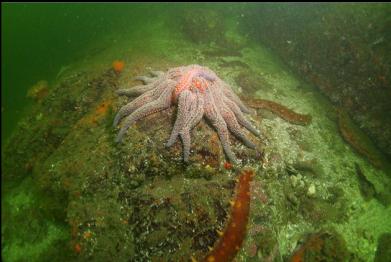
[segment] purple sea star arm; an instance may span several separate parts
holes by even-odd
[[[146,92],[155,88],[160,85],[162,85],[160,84],[166,80],[166,79],[162,74],[161,76],[157,78],[153,78],[154,80],[152,83],[140,85],[132,87],[128,87],[122,88],[116,91],[117,94],[119,95],[123,95],[131,97],[141,95]]]
[[[212,125],[216,130],[220,139],[222,146],[227,157],[231,162],[236,164],[237,162],[236,158],[233,153],[230,146],[229,136],[229,132],[227,128],[226,124],[220,113],[216,107],[214,101],[213,96],[209,90],[206,90],[205,98],[205,102],[204,109],[206,118],[209,120]]]
[[[158,99],[170,81],[171,80],[163,80],[153,84],[153,85],[157,87],[146,92],[129,103],[121,108],[115,117],[113,124],[114,127],[118,125],[119,121],[124,117],[130,114],[135,110],[143,105],[151,102],[154,100]],[[161,85],[156,86],[156,84],[160,84]]]
[[[201,77],[207,80],[212,82],[216,80],[217,79],[215,75],[210,73],[206,71],[201,71],[195,75],[197,77]]]
[[[243,104],[243,103],[240,99],[232,90],[228,84],[224,83],[221,84],[223,91],[224,95],[232,101],[239,107],[242,112],[247,113],[251,113],[251,110]]]
[[[113,122],[113,127],[117,126],[121,119],[126,116],[130,114],[135,110],[143,105],[147,104],[153,101],[154,99],[152,92],[146,92],[129,103],[122,107],[121,108],[116,115]]]
[[[204,112],[204,100],[203,96],[200,92],[196,91],[195,96],[196,94],[196,102],[197,100],[196,106],[190,117],[185,125],[185,127],[188,127],[189,129],[190,130],[196,126],[201,120],[203,116]]]
[[[179,132],[184,126],[186,122],[186,118],[191,114],[192,105],[196,102],[194,98],[195,96],[192,92],[188,90],[183,90],[180,94],[178,98],[178,106],[177,117],[168,142],[166,143],[166,147],[168,147],[172,146],[175,142],[179,134]]]
[[[211,94],[212,94],[216,105],[218,105],[218,108],[230,132],[236,136],[239,139],[248,147],[254,149],[256,148],[255,144],[253,143],[248,139],[247,139],[245,135],[241,129],[239,124],[236,118],[237,118],[230,108],[227,105],[224,101],[227,100],[235,106],[236,106],[238,112],[241,114],[239,107],[232,101],[227,98],[224,94],[224,92],[222,88],[212,88],[211,90]]]
[[[145,84],[148,84],[153,82],[157,80],[156,79],[152,77],[142,76],[138,76],[133,79],[141,81]]]
[[[199,123],[203,116],[204,112],[204,102],[203,98],[199,92],[196,92],[195,97],[196,95],[196,107],[191,110],[191,114],[189,118],[187,118],[183,128],[180,130],[179,134],[181,138],[183,145],[183,158],[185,162],[188,162],[188,160],[190,153],[191,138],[190,134],[190,130],[196,126]]]
[[[235,115],[239,124],[240,124],[243,126],[255,135],[258,136],[260,136],[260,132],[255,128],[252,125],[245,117],[238,106],[232,101],[228,99],[225,99],[224,102],[232,111]]]
[[[160,77],[165,74],[164,73],[163,71],[151,71],[151,75],[156,77]]]
[[[170,107],[171,103],[171,98],[172,92],[175,86],[175,82],[171,82],[171,84],[165,89],[157,100],[153,100],[153,101],[142,106],[136,110],[128,116],[126,118],[122,127],[121,128],[119,133],[116,139],[116,142],[121,142],[123,136],[131,125],[138,120],[146,116],[163,110]]]
[[[150,84],[148,85],[141,85],[126,89],[120,89],[116,90],[116,94],[121,95],[129,96],[130,97],[137,96],[141,95],[146,92],[153,89],[154,87],[154,86]]]
[[[224,106],[222,111],[222,115],[225,121],[230,132],[236,136],[239,139],[248,147],[254,149],[256,148],[256,145],[247,138],[241,129],[239,124],[236,119],[234,113],[226,106]]]

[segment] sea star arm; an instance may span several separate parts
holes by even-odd
[[[139,108],[132,113],[128,116],[127,116],[121,129],[116,139],[116,142],[120,142],[122,140],[123,136],[131,125],[138,120],[146,116],[163,110],[171,106],[171,95],[172,91],[175,86],[176,85],[171,83],[171,85],[166,88],[158,99],[144,105]]]
[[[120,95],[124,95],[130,97],[137,96],[141,95],[146,92],[153,89],[154,87],[153,85],[149,84],[147,85],[141,85],[130,88],[124,89],[118,89],[116,92],[116,94]]]
[[[226,106],[224,106],[223,110],[222,115],[225,121],[230,132],[236,136],[239,139],[248,147],[254,149],[256,148],[256,145],[247,138],[241,129],[239,124],[236,119],[234,113]]]
[[[154,82],[155,81],[157,80],[153,77],[142,76],[138,76],[133,79],[141,81],[145,84],[149,84]]]
[[[178,98],[178,107],[177,118],[175,122],[169,139],[165,146],[169,147],[172,146],[175,142],[179,134],[179,132],[184,126],[186,121],[186,117],[188,117],[191,112],[192,106],[192,104],[196,102],[193,96],[195,96],[192,92],[188,90],[183,90],[185,91],[181,92]]]
[[[236,158],[233,153],[230,146],[229,136],[229,132],[226,124],[220,113],[216,107],[215,104],[212,94],[207,90],[206,94],[205,95],[205,104],[204,109],[206,118],[209,120],[212,125],[216,130],[220,139],[222,146],[227,157],[232,163],[236,164],[237,162]]]
[[[165,74],[164,73],[163,71],[152,71],[150,72],[152,76],[159,77]]]
[[[187,162],[190,154],[190,147],[191,141],[190,130],[196,126],[199,123],[203,116],[204,112],[204,101],[200,93],[198,92],[194,95],[196,95],[196,107],[191,109],[191,113],[190,115],[186,120],[184,126],[180,132],[179,133],[180,136],[183,144],[183,158],[185,162]]]
[[[135,110],[143,105],[147,104],[153,101],[155,98],[152,93],[154,92],[150,91],[149,91],[138,97],[129,103],[122,107],[116,115],[114,119],[113,124],[114,127],[118,125],[119,121],[124,117],[130,114]]]
[[[126,105],[121,108],[114,119],[113,126],[117,126],[120,120],[124,117],[130,114],[135,110],[143,105],[151,102],[159,98],[163,91],[167,86],[172,81],[163,79],[162,81],[158,80],[152,84],[155,88],[152,89],[144,93],[140,96],[136,98],[132,101]]]
[[[224,104],[230,108],[235,115],[238,122],[241,125],[257,136],[260,136],[260,132],[255,128],[252,125],[244,116],[239,107],[234,102],[229,99],[225,99]]]
[[[232,90],[228,84],[224,83],[221,84],[224,95],[232,101],[239,107],[242,112],[247,113],[251,113],[251,110],[245,106],[241,100],[239,98]]]
[[[162,75],[158,76],[160,77],[150,78],[147,79],[153,79],[153,82],[148,83],[144,82],[143,85],[140,85],[132,87],[128,87],[122,88],[116,91],[117,94],[119,95],[123,95],[131,97],[141,95],[146,92],[150,90],[154,89],[163,83],[166,78]],[[142,76],[139,77],[143,78]],[[137,79],[140,80],[142,79]]]

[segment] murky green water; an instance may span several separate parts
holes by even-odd
[[[227,4],[2,4],[2,261],[202,261],[225,235],[233,222],[247,223],[238,247],[225,250],[238,261],[386,261],[390,260],[391,138],[391,71],[391,7],[386,4],[263,4],[257,3]],[[166,71],[172,67],[197,64],[209,67],[254,111],[244,117],[262,134],[258,137],[245,130],[243,134],[256,149],[247,148],[230,132],[231,159],[213,127],[213,121],[202,121],[190,132],[191,144],[189,163],[183,164],[181,142],[168,149],[165,145],[175,121],[177,102],[169,109],[142,119],[125,133],[123,145],[114,143],[118,130],[112,123],[119,109],[131,101],[116,94],[117,89],[140,85],[133,78],[138,75],[147,75],[150,70]],[[229,203],[240,200],[238,177],[248,168],[254,173],[250,187],[250,211],[243,221],[236,217]],[[117,69],[112,65],[116,60],[124,68]],[[193,88],[202,88],[202,83],[192,82]],[[240,131],[246,127],[235,112],[241,126]],[[234,156],[239,160],[233,167],[231,161]],[[209,83],[212,77],[199,76]],[[219,113],[223,104],[216,102]],[[229,128],[232,122],[224,118]]]
[[[160,11],[165,9],[164,5],[160,6],[135,4],[131,5],[125,4],[32,4],[3,4],[2,9],[2,34],[3,40],[2,51],[3,55],[2,60],[2,87],[2,139],[7,138],[15,126],[16,120],[20,118],[23,110],[31,101],[26,98],[27,90],[38,81],[44,79],[52,82],[62,67],[72,62],[83,59],[89,46],[111,32],[116,31],[120,32],[129,27],[142,26],[143,22],[156,20],[155,15]]]

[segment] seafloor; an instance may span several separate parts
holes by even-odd
[[[311,115],[312,122],[301,125],[294,124],[266,109],[258,109],[252,117],[252,122],[262,133],[261,139],[247,134],[262,150],[260,156],[233,139],[233,151],[246,167],[255,171],[251,185],[251,204],[246,237],[235,261],[302,261],[321,261],[372,261],[386,251],[377,248],[391,231],[390,188],[389,164],[379,157],[382,168],[377,167],[346,142],[346,133],[355,138],[355,129],[344,114],[334,108],[315,88],[292,73],[268,49],[238,34],[234,22],[223,36],[225,43],[203,44],[182,36],[182,32],[173,32],[162,22],[143,25],[142,29],[108,35],[95,45],[87,48],[84,59],[63,67],[55,81],[29,94],[36,101],[2,149],[3,170],[2,203],[2,256],[5,261],[187,261],[191,258],[201,260],[214,245],[228,220],[238,171],[227,164],[216,133],[204,121],[192,131],[192,151],[189,165],[182,164],[180,142],[170,149],[165,149],[164,144],[168,138],[175,118],[175,108],[150,116],[130,128],[122,145],[115,144],[114,140],[118,130],[112,127],[113,116],[127,99],[115,95],[114,91],[129,82],[137,84],[132,78],[152,70],[163,70],[180,65],[199,64],[210,67],[243,98],[264,99],[276,102],[298,113]],[[122,59],[126,65],[120,73],[114,73],[112,61]]]

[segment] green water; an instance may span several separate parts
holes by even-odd
[[[2,4],[2,123],[2,261],[175,261],[195,259],[200,262],[216,242],[228,221],[238,173],[244,165],[254,170],[251,195],[252,199],[246,235],[235,261],[289,261],[306,249],[305,261],[386,261],[390,258],[391,210],[390,141],[389,128],[390,70],[391,4],[276,4],[268,3],[186,4],[14,4]],[[271,100],[300,114],[311,115],[312,123],[298,124],[263,108],[251,115],[251,123],[262,132],[260,138],[244,133],[263,150],[256,154],[233,139],[232,149],[244,164],[230,169],[215,132],[205,121],[192,132],[192,147],[189,165],[182,164],[180,145],[168,150],[164,145],[172,127],[174,110],[130,128],[123,145],[113,143],[118,130],[112,125],[115,114],[127,101],[114,94],[117,87],[138,85],[131,80],[136,75],[188,64],[201,64],[209,67],[241,97]],[[42,99],[26,95],[40,80],[48,81],[47,94]],[[125,61],[122,73],[113,73],[112,62],[116,60]],[[312,239],[324,250],[312,249],[302,243]]]
[[[115,31],[121,32],[124,28],[137,26],[148,17],[153,20],[154,15],[148,15],[149,12],[157,13],[152,8],[165,8],[155,6],[135,4],[131,6],[122,4],[23,4],[2,4],[2,76],[2,131],[2,140],[8,138],[26,106],[30,105],[30,100],[26,98],[27,90],[39,80],[53,81],[61,67],[75,61],[83,59],[87,47],[110,32]]]

